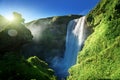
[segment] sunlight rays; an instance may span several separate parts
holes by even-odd
[[[14,16],[12,15],[8,15],[4,17],[6,18],[6,19],[11,22],[14,21]]]

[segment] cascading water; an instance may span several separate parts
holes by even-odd
[[[77,55],[79,51],[79,49],[80,51],[82,47],[85,40],[87,36],[86,37],[86,32],[85,25],[86,27],[85,20],[85,16],[84,16],[79,19],[77,19],[70,21],[67,28],[69,29],[67,29],[66,44],[66,49],[64,54],[64,58],[55,57],[52,61],[52,65],[51,66],[55,71],[56,76],[58,76],[60,78],[66,78],[64,77],[68,76],[68,69],[76,63]]]

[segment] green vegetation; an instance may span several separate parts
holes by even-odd
[[[6,51],[17,50],[24,44],[27,42],[31,41],[33,36],[32,36],[30,31],[23,25],[21,21],[10,22],[5,19],[4,17],[0,17],[1,22],[0,25],[0,52],[5,53]],[[21,18],[19,17],[19,19],[23,19]],[[16,18],[17,20],[17,15]]]
[[[90,12],[87,16],[87,23],[91,28],[93,31],[93,33],[89,36],[85,42],[85,45],[80,53],[79,52],[78,60],[77,64],[70,69],[70,75],[68,78],[68,80],[90,80],[107,79],[111,79],[115,80],[116,79],[120,79],[120,31],[120,12],[119,14],[120,8],[119,10],[120,5],[120,1],[118,0],[101,0],[99,4],[95,7],[95,9]]]
[[[50,69],[49,70],[48,64],[41,60],[37,57],[31,57],[26,60],[26,58],[25,60],[22,54],[21,56],[21,49],[24,44],[27,44],[31,42],[33,37],[31,34],[31,32],[26,28],[24,24],[24,20],[21,15],[21,14],[14,12],[15,21],[9,22],[11,21],[6,20],[3,16],[0,16],[0,65],[0,80],[53,80],[57,79],[53,76],[54,72]]]
[[[0,16],[0,65],[0,80],[56,80],[56,76],[53,76],[54,72],[49,68],[47,63],[38,58],[46,57],[46,56],[50,58],[55,56],[58,55],[62,55],[63,51],[64,51],[66,30],[68,22],[73,19],[77,18],[82,16],[73,15],[65,16],[57,16],[43,19],[35,20],[25,25],[29,28],[29,26],[34,25],[39,27],[41,26],[45,28],[42,33],[43,35],[39,37],[39,43],[36,45],[32,42],[31,42],[33,37],[30,32],[24,25],[24,20],[21,15],[21,14],[14,12],[15,21],[11,22],[7,21],[3,16]],[[101,0],[99,4],[87,15],[87,23],[89,28],[91,29],[92,33],[87,39],[83,48],[81,52],[79,52],[77,63],[76,65],[72,67],[69,71],[71,75],[66,79],[71,80],[88,80],[109,79],[120,79],[120,26],[120,1],[118,0]],[[21,50],[21,47],[25,44],[27,44],[30,43],[28,46],[33,46],[32,43],[33,44],[39,47],[44,51],[40,51],[43,56],[32,56],[27,52],[26,54],[31,56],[27,60],[25,59],[24,58],[22,54],[20,54]],[[32,48],[28,48],[29,52]],[[33,54],[37,54],[34,51]]]
[[[22,18],[22,15],[16,12],[13,12],[15,22],[16,21],[17,22],[24,23],[25,20]]]
[[[0,47],[1,51],[0,52],[3,51],[7,50],[6,49],[10,50],[8,49],[15,48],[13,49],[17,48],[16,49],[20,47],[22,46],[20,45],[24,45],[23,44],[30,41],[31,39],[32,41],[32,36],[29,30],[26,28],[25,27],[23,24],[17,24],[19,25],[15,24],[7,24],[7,25],[2,28],[4,28],[0,33]],[[11,47],[12,46],[14,47]]]
[[[31,79],[38,80],[55,80],[55,77],[51,76],[54,74],[52,73],[54,72],[50,71],[45,62],[42,61],[36,57],[32,57],[28,59],[28,61],[25,60],[22,56],[17,53],[11,52],[7,53],[3,56],[1,57],[0,58],[0,64],[2,64],[0,67],[0,80],[17,80],[15,79],[20,80],[33,80]]]

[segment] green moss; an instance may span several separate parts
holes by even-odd
[[[4,53],[4,52],[8,51],[17,50],[18,49],[24,44],[31,41],[32,40],[32,36],[30,31],[22,24],[8,24],[5,26],[1,26],[3,27],[1,32],[0,33],[0,52]]]
[[[79,54],[78,58],[77,62],[78,61],[77,65],[73,66],[70,70],[70,75],[68,78],[68,80],[90,80],[107,79],[120,79],[120,71],[119,73],[120,67],[120,31],[119,33],[120,27],[120,22],[119,9],[116,7],[120,4],[119,0],[111,0],[113,1],[107,0],[101,0],[100,2],[94,10],[90,12],[87,16],[88,22],[87,22],[88,24],[94,31],[87,39],[85,42],[85,45],[82,50]]]
[[[21,47],[25,44],[29,43],[32,39],[32,36],[30,31],[25,27],[23,23],[24,19],[22,19],[20,14],[15,13],[16,21],[18,22],[10,22],[5,19],[3,18],[5,17],[0,16],[0,47],[0,76],[0,80],[55,80],[55,76],[53,76],[54,72],[48,67],[47,63],[46,63],[38,58],[39,57],[31,57],[27,60],[26,61],[22,55],[20,55],[21,49]]]
[[[0,80],[17,80],[15,79],[20,80],[29,80],[33,79],[38,80],[55,80],[55,77],[53,76],[53,72],[50,70],[49,69],[45,62],[42,61],[36,57],[32,57],[28,59],[28,61],[25,60],[22,56],[17,53],[16,53],[10,52],[12,53],[7,53],[3,56],[1,57],[0,64],[2,64],[0,67]]]
[[[1,20],[0,25],[0,52],[3,53],[7,51],[17,50],[24,44],[30,41],[31,41],[33,36],[32,36],[30,31],[21,23],[19,22],[20,23],[12,22],[8,22],[8,21],[3,18],[5,17],[0,17]]]

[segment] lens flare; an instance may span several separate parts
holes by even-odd
[[[8,29],[8,35],[12,37],[13,37],[17,36],[18,32],[14,29],[10,29],[9,31]]]

